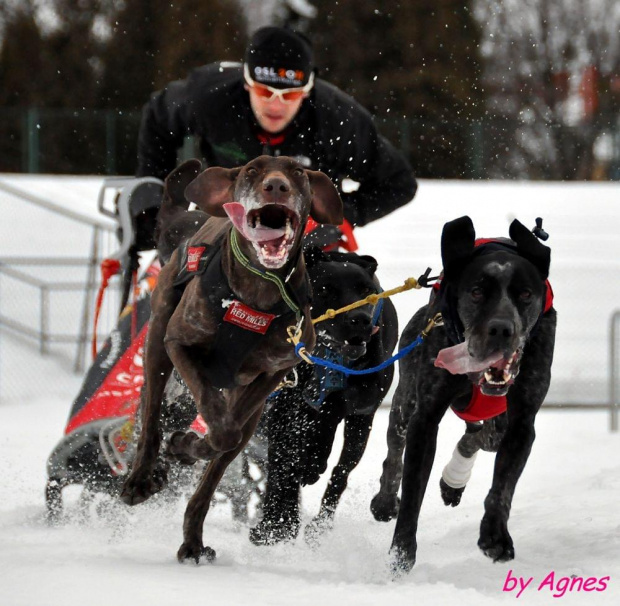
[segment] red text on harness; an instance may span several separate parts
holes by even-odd
[[[234,300],[228,308],[223,318],[223,320],[244,329],[262,334],[266,333],[272,321],[276,316],[272,314],[257,311],[242,303],[240,301]]]

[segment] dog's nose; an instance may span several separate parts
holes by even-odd
[[[346,317],[348,324],[354,327],[362,329],[370,326],[372,319],[369,314],[359,311],[357,312],[349,312]]]
[[[266,178],[263,182],[263,190],[266,192],[275,194],[284,193],[288,193],[290,190],[290,185],[286,180],[281,177],[274,176]]]
[[[512,339],[515,333],[515,329],[514,322],[508,319],[494,319],[489,321],[487,328],[487,334],[491,342],[496,344],[500,349],[503,344]]]

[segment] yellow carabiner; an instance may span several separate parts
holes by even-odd
[[[312,360],[310,359],[305,347],[302,347],[297,350],[297,346],[300,342],[301,337],[302,333],[301,326],[301,322],[297,325],[288,326],[287,331],[289,337],[287,340],[288,342],[293,344],[300,358],[309,364],[313,364]]]

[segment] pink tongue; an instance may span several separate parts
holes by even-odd
[[[268,242],[281,237],[285,234],[285,228],[274,229],[262,226],[255,228],[248,226],[246,218],[245,208],[241,203],[235,202],[223,204],[223,207],[229,218],[238,231],[242,233],[246,239],[256,242]]]
[[[440,350],[434,364],[437,367],[446,369],[452,374],[464,374],[483,371],[490,367],[497,362],[503,357],[501,352],[496,353],[484,360],[479,361],[469,355],[468,348],[468,343],[466,342],[454,346]]]

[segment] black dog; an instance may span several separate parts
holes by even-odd
[[[326,469],[337,427],[344,418],[345,424],[343,449],[322,500],[320,511],[305,531],[306,540],[315,542],[323,530],[330,527],[340,498],[346,487],[349,474],[358,464],[365,450],[375,413],[387,393],[393,378],[393,366],[373,374],[345,377],[340,373],[326,372],[320,367],[302,363],[297,368],[299,379],[297,387],[281,390],[273,399],[267,416],[269,441],[268,478],[262,520],[250,533],[251,542],[262,545],[295,538],[300,528],[299,498],[301,485],[314,484]],[[345,366],[358,369],[374,367],[389,358],[397,342],[398,330],[396,311],[388,298],[376,308],[366,305],[337,316],[333,319],[316,324],[317,344],[313,353],[320,358],[330,357]],[[372,257],[336,252],[324,253],[314,247],[306,253],[306,263],[313,290],[312,315],[315,319],[330,308],[335,309],[348,305],[380,290],[375,274],[377,263]]]
[[[437,296],[415,314],[403,333],[402,343],[410,343],[423,331],[435,314],[442,313],[444,325],[430,330],[424,342],[400,362],[400,379],[391,410],[388,433],[388,455],[385,461],[380,490],[370,505],[376,519],[386,521],[398,514],[391,551],[394,574],[407,571],[415,564],[418,517],[435,454],[438,425],[450,405],[467,423],[467,429],[443,475],[441,486],[442,497],[446,505],[457,506],[473,465],[473,456],[480,448],[497,452],[492,487],[486,499],[478,544],[484,553],[496,562],[514,559],[514,547],[507,526],[514,490],[527,460],[535,437],[534,419],[548,391],[555,336],[556,313],[551,304],[551,291],[547,281],[551,251],[515,219],[510,227],[510,240],[476,241],[473,226],[469,216],[445,224],[442,236],[443,279]],[[401,506],[396,497],[402,474]],[[402,454],[406,436],[406,447],[403,470]]]

